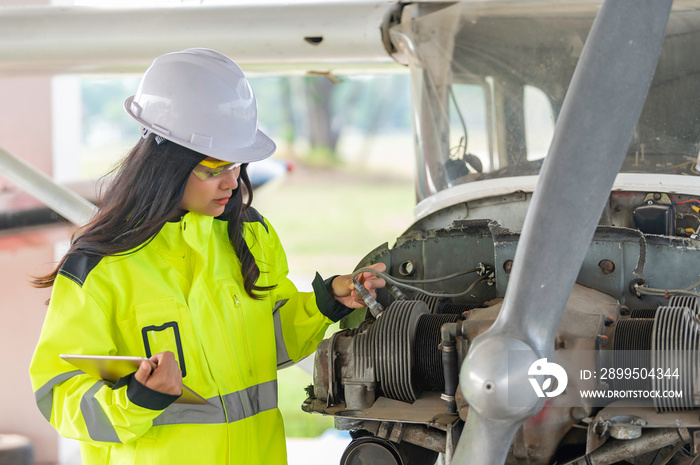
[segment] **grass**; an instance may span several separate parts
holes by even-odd
[[[409,179],[399,179],[375,175],[361,175],[350,171],[301,169],[296,170],[280,183],[256,193],[254,205],[271,223],[279,234],[288,256],[291,275],[312,274],[317,270],[324,276],[349,273],[366,254],[386,241],[392,246],[396,238],[411,224],[414,201],[413,185]]]

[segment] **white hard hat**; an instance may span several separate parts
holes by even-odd
[[[142,78],[136,94],[125,101],[126,112],[145,129],[173,142],[203,154],[223,161],[248,163],[269,157],[276,149],[275,143],[257,128],[257,103],[251,87],[240,68],[230,59],[224,55],[209,49],[196,48],[165,54],[155,59]]]

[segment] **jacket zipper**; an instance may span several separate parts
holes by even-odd
[[[247,363],[245,368],[248,372],[242,375],[249,381],[252,374],[252,362],[250,354],[245,322],[241,304],[237,293],[233,293],[234,309],[238,313],[241,326],[241,330],[243,341],[242,340]],[[249,417],[251,413],[247,407],[246,397],[243,391],[239,391],[239,395],[243,409],[244,418]],[[249,384],[247,381],[245,384]]]
[[[248,376],[252,377],[253,374],[252,369],[252,359],[251,355],[248,341],[246,325],[244,312],[237,293],[234,293],[233,296],[235,306],[240,316],[241,324],[241,328],[243,335],[243,339],[245,351],[247,362]]]
[[[191,246],[185,241],[187,243],[186,252],[186,257],[188,277],[190,284],[190,294],[194,286],[194,275],[193,252]],[[220,386],[218,379],[214,378],[217,388],[222,408],[227,424],[230,423],[230,418],[224,398],[223,391]],[[217,321],[217,326],[221,334],[222,340],[226,340],[226,335],[223,329],[225,325],[218,312],[214,308],[213,312]],[[229,344],[226,344],[226,348],[229,360],[233,363],[235,360],[232,355]],[[212,302],[212,297],[209,292],[208,288],[204,287],[205,292],[209,301]],[[186,229],[186,222],[183,221],[182,232],[183,230],[183,236]]]

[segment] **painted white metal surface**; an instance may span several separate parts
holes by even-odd
[[[439,192],[425,199],[417,204],[414,208],[414,215],[417,221],[436,211],[456,204],[479,199],[498,196],[520,191],[525,192],[533,192],[539,176],[521,176],[512,178],[501,178],[461,184]]]
[[[400,68],[385,51],[381,38],[380,28],[383,18],[394,0],[358,0],[332,3],[289,2],[218,6],[188,6],[173,8],[103,9],[80,7],[0,7],[0,74],[39,73],[101,73],[113,71],[143,71],[157,55],[192,47],[209,47],[228,55],[247,70],[277,70],[287,73],[294,70],[333,70],[339,68],[387,67]]]
[[[52,180],[49,176],[38,170],[18,157],[0,148],[0,170],[2,174],[68,220],[77,225],[83,225],[91,218],[96,209],[93,204],[79,195]]]
[[[521,177],[501,178],[469,183],[456,186],[439,192],[425,199],[414,207],[414,217],[419,220],[438,210],[460,203],[519,192],[533,193],[539,176],[519,176]],[[617,175],[612,191],[653,192],[692,195],[700,195],[700,185],[696,177],[688,176],[637,173],[621,173]]]

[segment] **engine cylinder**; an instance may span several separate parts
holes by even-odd
[[[429,313],[429,309],[423,301],[395,301],[383,312],[374,324],[365,332],[356,336],[355,341],[355,360],[356,366],[374,366],[376,378],[385,396],[394,399],[406,402],[414,402],[421,391],[420,386],[415,375],[415,341],[417,322],[421,315]]]
[[[651,380],[653,389],[661,391],[682,391],[682,397],[658,397],[653,399],[658,412],[692,409],[697,406],[694,400],[697,381],[700,379],[700,311],[696,297],[683,296],[672,298],[667,307],[659,307],[654,324],[654,338],[652,342],[652,349],[654,360],[654,366],[662,368],[664,376],[658,376]]]
[[[655,308],[645,308],[643,309],[635,309],[631,310],[630,314],[630,318],[643,318],[654,319],[657,309]]]
[[[460,315],[454,314],[427,315],[421,315],[418,321],[416,333],[416,360],[417,376],[422,389],[428,391],[443,391],[445,386],[443,367],[442,354],[439,348],[440,340],[440,329],[443,324],[457,321]]]
[[[652,360],[650,348],[652,343],[654,318],[631,318],[619,321],[615,330],[612,362],[614,367],[652,367]],[[647,378],[634,379],[630,377],[622,377],[611,381],[613,389],[620,390],[651,390],[651,380]]]
[[[451,299],[443,297],[431,296],[420,294],[415,299],[425,302],[429,309],[431,314],[453,314],[458,315],[481,306],[480,304],[474,303],[455,303],[451,301]]]
[[[654,396],[653,401],[658,412],[685,410],[697,408],[700,404],[695,400],[700,381],[700,309],[697,298],[693,296],[675,296],[670,299],[668,306],[659,307],[642,315],[619,321],[615,333],[612,360],[613,368],[646,368],[653,376],[642,378],[622,377],[612,381],[613,388],[619,390],[630,390],[668,392],[682,392],[682,396],[674,397]],[[649,316],[653,314],[653,318],[644,318],[639,316]]]

